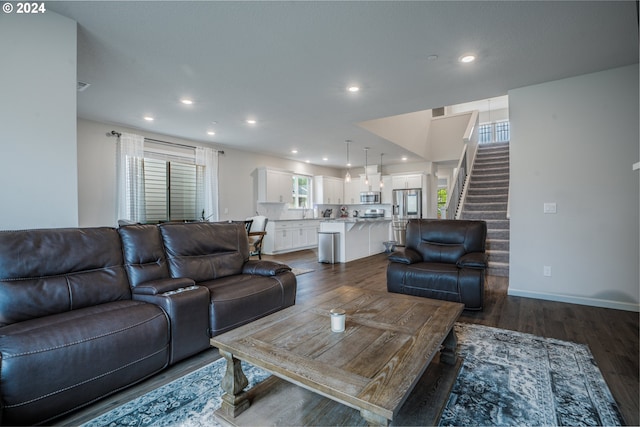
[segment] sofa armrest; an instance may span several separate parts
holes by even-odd
[[[250,260],[245,263],[243,267],[242,274],[249,274],[265,276],[272,276],[289,271],[292,271],[290,267],[284,264],[272,261]]]
[[[209,314],[210,294],[208,288],[194,285],[192,279],[162,279],[138,285],[134,289],[133,299],[157,305],[163,309],[169,321],[171,336],[169,364],[173,364],[187,357],[209,348],[210,329],[209,324]],[[168,286],[167,281],[177,284],[172,287]],[[136,293],[137,289],[145,293]]]
[[[132,292],[135,300],[135,295],[155,295],[164,294],[168,292],[175,291],[195,286],[195,282],[191,279],[187,278],[168,278],[166,279],[161,279],[145,282],[132,288]]]
[[[424,261],[423,260],[422,256],[414,250],[409,248],[400,249],[395,251],[388,256],[389,261],[394,262],[406,264],[412,264]]]
[[[458,260],[456,264],[458,268],[486,269],[488,262],[488,255],[483,252],[473,252],[464,255]]]

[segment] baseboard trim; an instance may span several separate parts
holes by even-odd
[[[514,296],[568,303],[591,306],[629,311],[636,312],[640,312],[640,304],[592,298],[572,296],[559,294],[553,294],[516,289],[509,287],[508,292],[508,296]]]

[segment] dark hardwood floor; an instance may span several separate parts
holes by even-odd
[[[639,338],[639,313],[509,296],[507,295],[508,278],[488,276],[485,292],[485,309],[480,312],[464,312],[459,321],[519,331],[546,337],[581,343],[588,345],[622,413],[627,425],[640,425],[639,393],[640,387],[639,359],[640,355]],[[317,253],[314,249],[275,256],[263,256],[263,259],[276,260],[297,268],[310,269],[315,271],[297,276],[298,282],[297,301],[301,302],[313,296],[344,285],[355,286],[386,291],[386,254],[381,254],[344,264],[322,264],[317,262]],[[219,357],[216,350],[212,349],[180,363],[148,380],[110,397],[59,421],[56,425],[78,425],[146,392],[200,367]]]

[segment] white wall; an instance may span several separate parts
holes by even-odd
[[[472,114],[473,113],[469,112],[433,118],[430,125],[428,141],[429,149],[427,158],[433,162],[441,162],[455,160],[459,160],[464,144],[463,137]]]
[[[0,39],[3,44],[0,72],[0,189],[0,229],[16,229],[78,226],[77,164],[76,153],[76,22],[51,12],[36,15],[0,14]]]
[[[639,159],[639,106],[638,66],[635,65],[513,90],[509,92],[511,132],[511,232],[509,294],[638,311],[640,278],[638,270],[639,248],[639,176],[631,167]],[[557,214],[542,214],[545,201],[557,203]],[[543,277],[544,265],[551,266],[552,277]]]
[[[107,136],[112,130],[135,133],[153,139],[202,147],[206,144],[119,126],[96,122],[78,118],[78,134],[79,225],[83,227],[90,226],[113,226],[117,225],[116,208],[116,165],[115,161],[116,151],[116,138]],[[265,166],[287,170],[302,174],[313,175],[342,176],[339,170],[232,149],[227,147],[215,146],[226,153],[219,157],[219,220],[239,220],[254,215],[257,209],[262,213],[274,214],[274,206],[257,206],[257,192],[256,167]],[[282,206],[278,206],[277,212],[283,215]]]

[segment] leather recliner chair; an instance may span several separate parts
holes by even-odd
[[[406,247],[389,254],[389,262],[387,270],[387,290],[392,292],[464,303],[467,310],[479,310],[483,308],[484,283],[488,257],[485,252],[487,229],[486,221],[461,220],[411,219],[408,223],[406,231]]]

